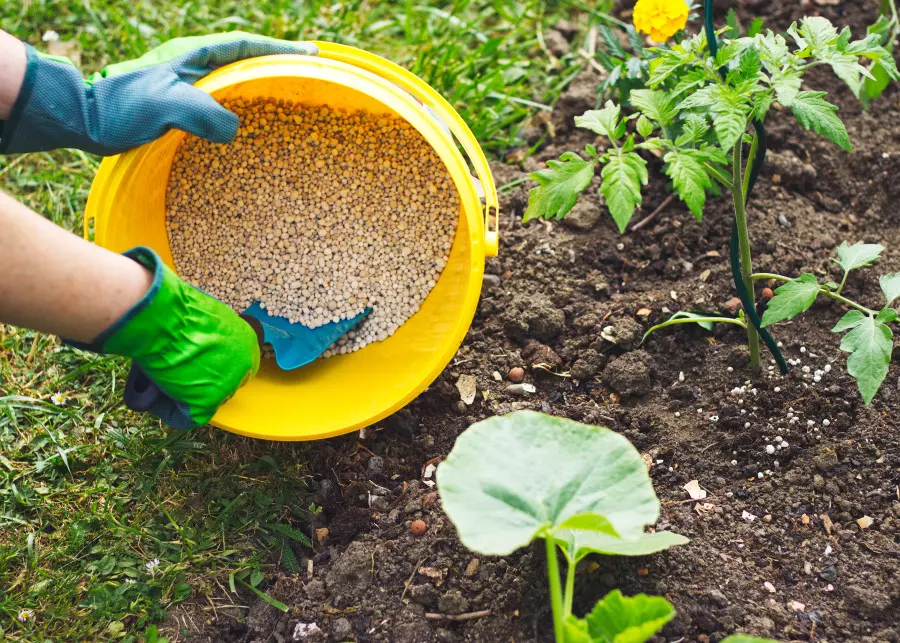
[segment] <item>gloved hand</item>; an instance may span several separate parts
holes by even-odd
[[[240,119],[210,96],[191,85],[218,67],[243,59],[276,54],[317,54],[318,50],[312,43],[284,41],[240,32],[229,33],[174,39],[135,60],[113,65],[85,80],[68,59],[41,54],[27,45],[28,64],[24,83],[8,121],[0,123],[0,153],[34,152],[62,148],[74,148],[106,156],[120,153],[156,139],[173,127],[218,143],[229,143],[236,135]]]
[[[256,331],[229,307],[178,278],[153,251],[145,247],[138,247],[123,253],[154,273],[153,283],[143,299],[89,345],[75,345],[95,352],[130,357],[162,393],[148,410],[172,428],[183,429],[208,423],[219,407],[259,370],[260,350]]]

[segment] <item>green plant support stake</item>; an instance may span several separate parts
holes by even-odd
[[[729,244],[731,269],[735,288],[744,310],[750,321],[748,328],[748,342],[750,349],[751,366],[759,368],[759,349],[758,342],[760,337],[775,359],[782,375],[787,375],[789,368],[785,359],[775,340],[763,326],[751,294],[752,282],[748,285],[751,268],[749,264],[749,249],[742,261],[738,224],[736,216]],[[735,204],[737,210],[744,210],[751,195],[764,161],[767,149],[765,129],[761,121],[754,119],[753,123],[757,138],[757,150],[752,162],[745,190],[742,185],[737,185],[733,188],[739,192],[743,191],[743,204]],[[713,0],[705,0],[704,9],[704,24],[707,36],[707,41],[711,56],[715,58],[718,52],[718,43],[713,22]],[[746,215],[744,211],[742,226],[746,229]],[[735,167],[740,169],[740,162],[736,156]],[[741,140],[736,143],[736,150],[740,150]],[[743,263],[747,263],[747,271],[742,271]]]

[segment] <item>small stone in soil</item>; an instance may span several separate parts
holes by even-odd
[[[513,367],[508,371],[507,379],[511,382],[516,383],[520,383],[524,381],[525,373],[523,368],[519,367]]]
[[[422,520],[416,520],[411,523],[411,531],[414,536],[419,537],[425,534],[427,528],[426,523]]]

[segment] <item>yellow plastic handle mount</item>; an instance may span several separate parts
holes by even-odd
[[[487,160],[474,135],[464,121],[446,99],[422,80],[407,70],[381,57],[353,47],[327,42],[318,41],[314,43],[319,49],[319,56],[337,60],[362,68],[391,82],[408,92],[431,108],[447,126],[466,152],[473,166],[484,191],[485,203],[485,256],[497,256],[499,241],[499,205],[497,192]]]

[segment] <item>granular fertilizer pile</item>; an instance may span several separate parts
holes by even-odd
[[[458,222],[459,198],[451,177],[433,149],[413,127],[398,117],[266,99],[224,101],[224,105],[240,116],[240,130],[233,144],[219,145],[188,135],[175,157],[167,191],[167,229],[178,275],[241,312],[257,300],[269,314],[314,328],[330,322],[352,318],[370,306],[372,313],[323,356],[348,353],[390,336],[417,311],[434,286],[446,264]]]

